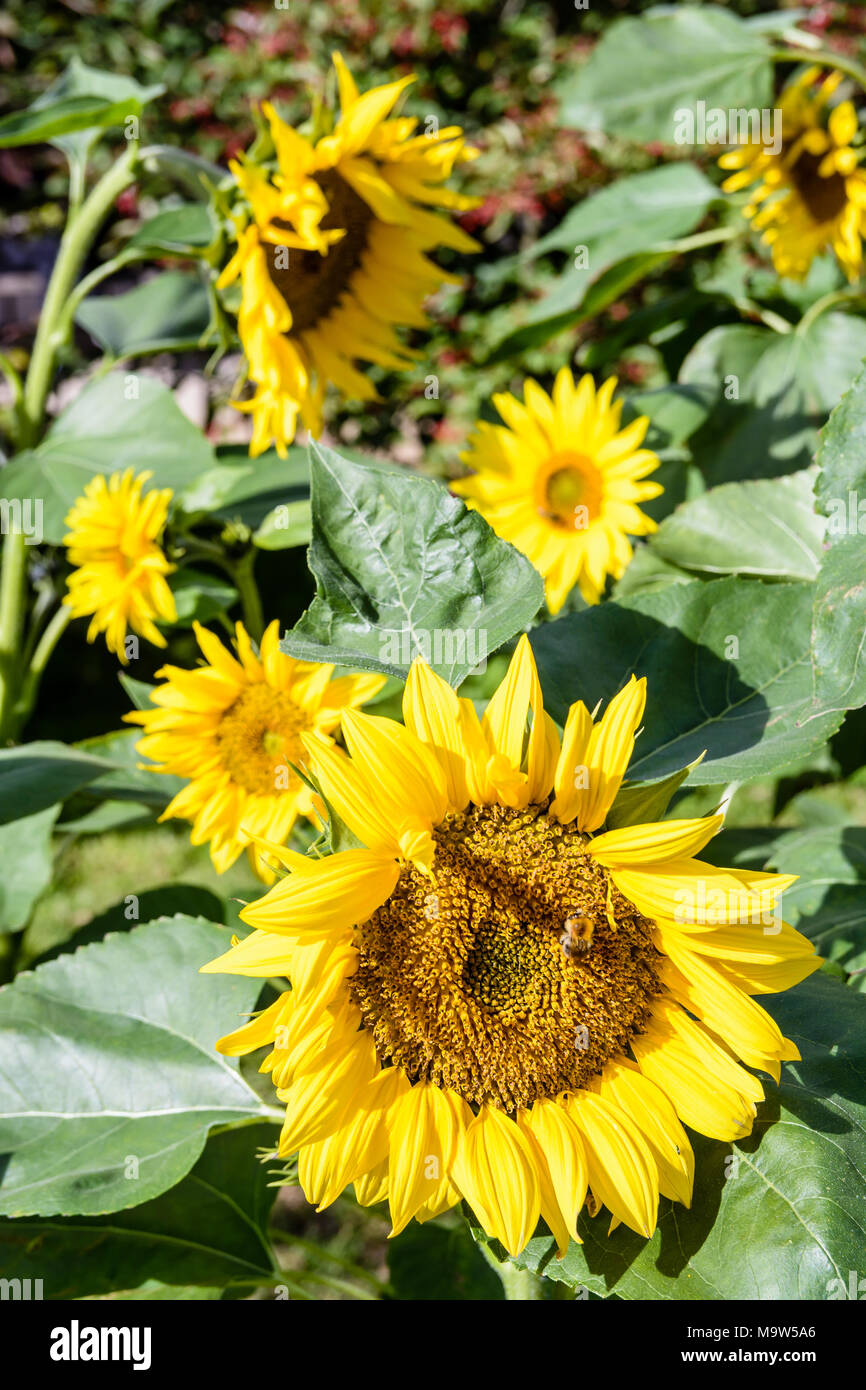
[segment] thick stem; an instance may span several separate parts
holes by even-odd
[[[544,1298],[543,1284],[541,1279],[528,1270],[521,1270],[515,1265],[508,1263],[499,1264],[497,1271],[502,1282],[506,1300],[511,1301],[538,1301]]]
[[[138,147],[133,142],[129,148],[96,185],[79,210],[71,215],[64,232],[44,302],[23,393],[21,446],[28,447],[38,441],[57,351],[64,339],[58,329],[66,304],[90,247],[102,223],[119,193],[132,182]]]
[[[255,551],[252,547],[232,568],[232,574],[241,598],[244,624],[249,634],[256,643],[260,642],[264,629],[264,617],[260,599],[253,573],[256,555]]]
[[[28,669],[21,684],[20,693],[15,701],[11,714],[11,736],[16,739],[34,707],[44,671],[57,643],[71,620],[71,611],[68,606],[63,605],[56,612],[38,642]]]
[[[807,63],[811,66],[836,69],[849,76],[866,91],[866,69],[852,59],[843,54],[830,50],[806,48],[802,49],[791,48],[773,50],[770,55],[772,62],[786,62]]]
[[[26,537],[23,532],[13,529],[6,536],[3,547],[0,574],[0,744],[4,745],[10,740],[13,709],[17,697],[20,675],[18,663],[23,625],[23,599],[26,581],[27,559]]]

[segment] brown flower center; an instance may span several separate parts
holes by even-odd
[[[846,180],[836,172],[826,177],[819,176],[818,169],[823,157],[804,152],[799,155],[791,169],[791,177],[799,195],[815,222],[820,223],[833,221],[844,210],[847,201]]]
[[[368,232],[373,213],[367,204],[335,170],[317,174],[316,180],[328,199],[329,207],[320,224],[324,230],[345,229],[346,235],[329,247],[328,254],[324,256],[315,251],[302,251],[271,246],[265,247],[270,278],[289,306],[293,320],[292,333],[299,334],[314,327],[330,314],[346,291],[366,249]],[[282,265],[281,250],[288,259],[288,266]]]
[[[222,763],[235,782],[249,792],[260,795],[276,795],[283,791],[296,789],[298,780],[288,764],[297,762],[304,755],[299,735],[308,726],[303,711],[286,694],[263,683],[255,683],[246,688],[224,714],[216,733]]]
[[[611,1057],[625,1052],[630,1038],[646,1024],[652,997],[660,991],[650,924],[615,888],[605,870],[587,853],[587,837],[548,819],[545,806],[533,806],[522,812],[492,805],[449,816],[435,831],[436,849],[432,881],[413,867],[405,868],[389,901],[355,932],[360,964],[349,989],[375,1042],[380,1060],[402,1065],[413,1081],[425,1079],[456,1091],[472,1104],[490,1101],[511,1112],[541,1098],[584,1087]]]

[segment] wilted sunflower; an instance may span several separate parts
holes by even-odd
[[[576,583],[587,603],[598,603],[608,575],[619,578],[632,557],[629,536],[654,532],[657,524],[636,505],[663,492],[661,485],[644,480],[660,463],[653,451],[640,448],[649,423],[643,415],[620,430],[621,401],[612,402],[617,379],[609,377],[597,392],[589,373],[576,384],[569,368],[560,369],[551,397],[531,378],[524,383],[525,405],[506,392],[491,398],[505,424],[497,426],[480,420],[461,459],[474,473],[451,486],[484,516],[494,530],[526,555],[545,580],[548,607],[555,615]]]
[[[155,770],[190,779],[169,804],[160,819],[181,818],[192,822],[191,842],[196,845],[209,843],[211,858],[218,873],[227,870],[247,847],[252,868],[268,883],[275,877],[250,840],[253,835],[282,844],[300,815],[313,818],[313,795],[289,765],[305,760],[300,736],[311,732],[327,739],[345,710],[361,704],[379,691],[385,678],[375,675],[348,675],[333,679],[334,666],[299,662],[279,650],[279,624],[275,621],[266,629],[257,655],[242,624],[236,624],[238,660],[208,629],[193,625],[205,662],[193,671],[167,665],[156,674],[166,681],[150,694],[154,708],[126,714],[125,720],[143,725],[146,736],[137,744],[138,752],[160,765]]]
[[[240,914],[256,930],[205,970],[291,979],[292,989],[218,1045],[229,1056],[271,1045],[264,1063],[287,1107],[279,1153],[298,1154],[299,1180],[308,1199],[322,1209],[352,1181],[361,1204],[388,1199],[395,1233],[467,1199],[486,1231],[516,1255],[544,1216],[563,1253],[584,1202],[648,1237],[655,1226],[659,1193],[689,1204],[694,1158],[681,1122],[724,1142],[748,1136],[764,1088],[737,1059],[779,1078],[780,1061],[799,1054],[751,995],[793,986],[819,965],[810,942],[773,917],[775,900],[792,878],[713,867],[693,858],[721,826],[720,816],[602,830],[629,760],[644,707],[645,683],[632,678],[596,724],[580,701],[570,709],[562,741],[544,709],[531,650],[524,637],[483,718],[419,660],[411,670],[404,697],[405,725],[348,711],[341,722],[350,757],[309,737],[305,743],[325,798],[362,844],[316,862],[284,851],[276,855],[293,872]]]
[[[415,118],[389,118],[396,101],[414,78],[407,77],[361,94],[339,54],[334,55],[342,111],[331,132],[314,141],[285,125],[269,103],[264,104],[276,155],[275,168],[244,160],[230,165],[244,205],[236,220],[238,248],[217,282],[223,289],[240,277],[241,293],[238,328],[255,394],[237,407],[253,415],[252,455],[258,455],[273,442],[281,454],[294,437],[298,416],[313,434],[320,434],[324,391],[329,382],[348,398],[376,400],[376,389],[354,363],[361,361],[393,369],[406,369],[417,357],[399,338],[395,326],[424,327],[423,301],[444,283],[460,283],[425,256],[432,247],[446,246],[462,252],[478,250],[478,244],[448,220],[427,208],[466,209],[477,201],[440,187],[457,163],[473,157],[458,126],[418,134]]]
[[[866,211],[866,176],[859,166],[861,153],[851,146],[859,126],[853,102],[843,101],[827,112],[827,103],[844,77],[839,71],[828,75],[819,86],[820,69],[811,67],[785,89],[781,97],[782,141],[778,155],[756,140],[721,155],[720,168],[736,171],[721,186],[726,193],[757,185],[744,212],[769,246],[777,273],[795,279],[804,279],[814,258],[831,246],[850,281],[861,276],[863,264],[862,241]]]
[[[64,520],[70,531],[64,538],[70,564],[75,567],[68,580],[68,592],[63,600],[76,618],[93,615],[86,637],[91,643],[104,631],[107,646],[126,664],[125,642],[128,628],[160,648],[167,642],[155,625],[155,619],[171,622],[176,618],[175,600],[164,576],[175,570],[158,544],[172,495],[171,489],[153,490],[142,496],[143,487],[153,474],[144,472],[135,477],[131,468],[122,473],[93,477]]]

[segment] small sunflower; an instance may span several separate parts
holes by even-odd
[[[143,487],[152,475],[149,471],[135,476],[131,468],[122,473],[94,477],[74,504],[64,522],[70,529],[64,540],[73,571],[68,580],[68,592],[64,599],[74,618],[92,616],[86,638],[91,643],[103,632],[107,645],[125,665],[128,660],[125,647],[128,628],[159,647],[166,647],[166,640],[155,625],[155,620],[171,622],[176,618],[175,600],[164,576],[174,571],[159,543],[172,495],[171,489],[153,490],[143,495]]]
[[[253,415],[252,455],[261,454],[272,442],[282,454],[293,438],[299,417],[310,432],[319,435],[325,389],[329,382],[348,398],[376,400],[376,390],[355,364],[360,361],[398,370],[411,366],[416,356],[397,336],[396,326],[424,327],[423,301],[444,283],[459,283],[424,254],[438,245],[464,252],[477,250],[479,244],[430,207],[462,211],[477,201],[441,187],[456,163],[475,157],[458,126],[418,134],[416,119],[389,116],[412,76],[360,94],[341,56],[334,54],[342,111],[332,131],[314,142],[285,124],[268,102],[263,105],[276,155],[275,167],[263,167],[248,159],[230,164],[243,205],[236,218],[237,249],[218,280],[221,289],[240,279],[241,296],[237,325],[255,393],[237,407]]]
[[[208,629],[193,625],[205,662],[193,671],[167,665],[156,674],[166,682],[151,693],[154,708],[127,714],[125,720],[143,725],[145,734],[136,747],[142,755],[158,764],[155,770],[189,779],[188,784],[173,798],[160,819],[180,818],[192,822],[191,842],[196,845],[209,843],[212,862],[219,873],[229,868],[246,848],[253,868],[267,883],[275,876],[252,842],[254,835],[282,844],[300,815],[314,819],[313,793],[291,768],[305,758],[300,738],[310,732],[328,740],[344,711],[368,701],[381,687],[385,678],[377,675],[348,675],[333,679],[334,667],[296,661],[279,650],[279,624],[275,621],[266,629],[257,655],[243,626],[237,623],[237,659]]]
[[[569,712],[562,740],[545,712],[529,644],[524,637],[484,717],[418,660],[404,690],[404,724],[348,711],[341,722],[349,756],[309,736],[304,741],[323,795],[362,845],[316,862],[285,851],[271,851],[292,872],[240,915],[255,931],[204,969],[265,977],[288,974],[293,988],[218,1045],[229,1056],[270,1045],[264,1063],[287,1107],[279,1153],[298,1156],[299,1181],[309,1201],[326,1208],[350,1182],[362,1204],[388,1200],[395,1235],[413,1218],[423,1222],[466,1198],[485,1230],[516,1256],[544,1216],[563,1255],[585,1203],[647,1237],[655,1227],[659,1193],[689,1205],[695,1160],[683,1124],[726,1142],[748,1136],[764,1088],[738,1059],[779,1079],[781,1061],[799,1054],[751,995],[786,989],[818,966],[812,943],[774,917],[777,897],[793,878],[714,867],[694,857],[722,824],[719,816],[603,830],[627,766],[644,709],[645,682],[631,679],[597,723],[580,701]]]
[[[633,554],[628,535],[645,535],[657,527],[636,505],[663,492],[661,485],[644,480],[660,463],[653,451],[640,448],[650,422],[642,415],[620,430],[621,401],[611,401],[617,382],[612,376],[596,391],[592,377],[586,373],[576,385],[569,368],[559,370],[551,397],[532,379],[524,383],[525,404],[505,392],[491,398],[505,425],[479,421],[462,460],[474,473],[451,487],[484,516],[496,533],[526,555],[545,580],[549,612],[557,614],[575,583],[588,603],[598,603],[608,575],[620,578]]]
[[[756,185],[744,213],[771,249],[774,266],[780,275],[800,280],[805,277],[813,260],[831,246],[850,281],[860,277],[863,266],[862,239],[866,214],[866,176],[860,166],[861,153],[851,146],[859,128],[853,102],[841,102],[828,112],[826,105],[844,77],[839,71],[828,75],[819,86],[820,69],[812,67],[786,88],[781,97],[782,145],[778,155],[753,141],[720,156],[720,168],[735,171],[722,185],[723,191],[733,192]]]

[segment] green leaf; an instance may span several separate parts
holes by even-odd
[[[711,408],[707,423],[692,437],[691,449],[709,484],[798,472],[810,464],[817,445],[817,432],[858,371],[866,350],[866,322],[853,316],[830,312],[819,316],[805,329],[783,334],[752,325],[726,325],[712,330],[700,339],[684,361],[678,380],[704,394]]]
[[[168,487],[178,491],[214,464],[214,451],[199,430],[182,414],[170,391],[151,377],[118,371],[90,384],[61,415],[35,450],[14,457],[3,470],[4,497],[41,500],[43,507],[43,539],[50,544],[60,544],[66,532],[65,515],[96,474],[110,475],[131,467],[137,473],[148,469],[153,475],[147,488]]]
[[[699,100],[708,108],[762,108],[772,106],[772,67],[766,40],[734,15],[714,7],[680,5],[672,12],[623,19],[610,26],[583,66],[560,83],[561,117],[563,125],[587,131],[600,130],[632,141],[675,144],[678,126],[677,114],[686,108],[694,111]]]
[[[153,708],[150,696],[155,686],[146,682],[137,680],[121,671],[118,676],[119,682],[131,701],[135,709],[141,710]]]
[[[141,226],[128,241],[125,249],[140,248],[149,252],[172,253],[180,255],[196,254],[211,246],[216,237],[217,231],[209,205],[204,203],[184,203],[179,206],[160,212]]]
[[[447,680],[457,686],[469,672],[531,620],[543,602],[542,579],[523,556],[496,535],[478,513],[470,511],[434,480],[376,464],[359,464],[315,443],[311,444],[311,483],[313,536],[308,559],[318,590],[311,606],[283,640],[282,649],[301,660],[333,662],[404,677],[415,656],[422,655]]]
[[[52,806],[113,769],[109,761],[54,741],[38,741],[0,751],[0,825],[31,816]]]
[[[33,106],[25,110],[11,113],[0,119],[0,149],[56,141],[57,137],[77,132],[118,125],[130,112],[129,102],[114,102],[95,96],[73,96],[39,107]]]
[[[779,1090],[770,1082],[751,1137],[733,1147],[705,1139],[696,1141],[695,1197],[689,1211],[662,1198],[658,1228],[649,1242],[621,1227],[608,1237],[609,1214],[578,1220],[584,1246],[573,1243],[560,1263],[550,1236],[536,1235],[516,1263],[553,1279],[600,1294],[615,1292],[623,1300],[822,1300],[849,1298],[850,1272],[861,1269],[866,1198],[862,1175],[866,1161],[866,1076],[862,1043],[866,1021],[866,1000],[855,992],[818,974],[788,993],[762,1001],[800,1050],[803,1061],[785,1064]]]
[[[650,539],[650,548],[668,562],[699,573],[753,575],[761,578],[814,580],[821,564],[824,521],[814,513],[814,471],[806,471],[776,479],[762,479],[722,485],[693,500],[681,504]]]
[[[776,872],[798,874],[798,881],[784,893],[784,917],[813,941],[822,956],[841,965],[847,973],[863,972],[866,967],[866,831],[862,827],[840,824],[823,826],[810,823],[807,828],[791,830],[775,839],[765,865]]]
[[[642,781],[661,780],[707,751],[691,780],[701,786],[775,773],[818,749],[840,724],[840,715],[813,706],[810,650],[812,586],[801,582],[763,585],[733,577],[706,582],[677,583],[599,605],[541,626],[531,635],[548,712],[563,724],[570,704],[582,698],[589,708],[614,696],[632,674],[648,677],[645,722],[629,768],[629,776]]]
[[[224,613],[238,601],[238,593],[234,586],[212,574],[185,566],[170,577],[169,584],[175,598],[177,616],[174,623],[166,626],[191,627],[194,622],[206,624],[218,615]]]
[[[0,1220],[0,1261],[6,1278],[43,1280],[44,1297],[54,1300],[99,1296],[122,1290],[137,1290],[154,1279],[168,1286],[241,1286],[251,1293],[258,1279],[266,1285],[274,1280],[266,1225],[276,1190],[268,1186],[268,1169],[255,1158],[257,1148],[274,1147],[278,1131],[274,1125],[259,1122],[212,1135],[194,1169],[169,1191],[130,1210],[105,1217]]]
[[[206,286],[198,275],[180,271],[168,271],[159,274],[123,294],[92,296],[82,301],[75,313],[75,320],[105,352],[117,359],[167,351],[181,351],[201,347],[208,333],[211,319],[210,303]]]
[[[140,728],[125,728],[82,741],[74,746],[85,753],[104,759],[113,768],[88,784],[84,792],[85,796],[99,799],[141,802],[162,809],[186,784],[186,780],[170,774],[157,772],[140,765],[144,761],[136,749],[143,732]]]
[[[254,1005],[261,982],[228,976],[198,975],[199,967],[228,948],[231,932],[203,920],[175,917],[152,922],[57,959],[17,978],[0,992],[0,1150],[9,1157],[0,1184],[0,1213],[7,1215],[99,1214],[139,1205],[174,1186],[199,1159],[209,1127],[263,1116],[263,1106],[241,1077],[235,1064],[213,1050],[219,1035],[237,1026]]]
[[[500,1301],[505,1299],[502,1282],[463,1223],[450,1228],[428,1223],[421,1225],[413,1222],[396,1238],[388,1242],[388,1263],[394,1299],[406,1301]]]
[[[0,933],[16,932],[26,925],[35,904],[50,882],[52,870],[52,835],[54,823],[60,809],[59,805],[52,805],[32,815],[23,817],[0,827]]]
[[[819,472],[816,488],[819,509],[829,518],[827,528],[828,549],[817,581],[813,621],[813,656],[816,700],[840,709],[857,708],[866,703],[866,369],[862,370],[831,416],[822,434],[818,456]]]
[[[234,446],[218,449],[216,465],[196,479],[178,498],[179,505],[192,517],[198,514],[227,522],[240,522],[252,529],[258,528],[275,508],[290,504],[307,496],[309,487],[309,465],[306,450],[296,447],[289,448],[287,459],[281,459],[274,449],[253,460],[245,449]]]
[[[541,344],[570,324],[595,316],[674,252],[668,243],[693,231],[719,193],[712,183],[692,164],[671,164],[624,178],[581,201],[551,233],[537,241],[529,254],[534,257],[557,249],[569,252],[569,266],[544,296],[527,307],[522,325],[510,330],[491,356],[492,362]],[[580,252],[580,269],[572,263]]]
[[[102,112],[84,126],[78,125],[67,127],[68,133],[59,132],[48,138],[63,151],[72,162],[83,164],[90,147],[98,138],[101,130],[124,123],[131,116],[139,116],[148,103],[163,93],[165,89],[162,85],[143,86],[128,76],[89,67],[75,54],[67,68],[57,79],[31,106],[31,111],[48,111],[58,104],[77,99],[98,100],[102,105]]]
[[[312,518],[310,500],[304,499],[295,502],[279,505],[267,515],[259,528],[252,537],[253,543],[259,548],[267,550],[277,550],[291,548],[301,545],[309,545],[312,538]]]

